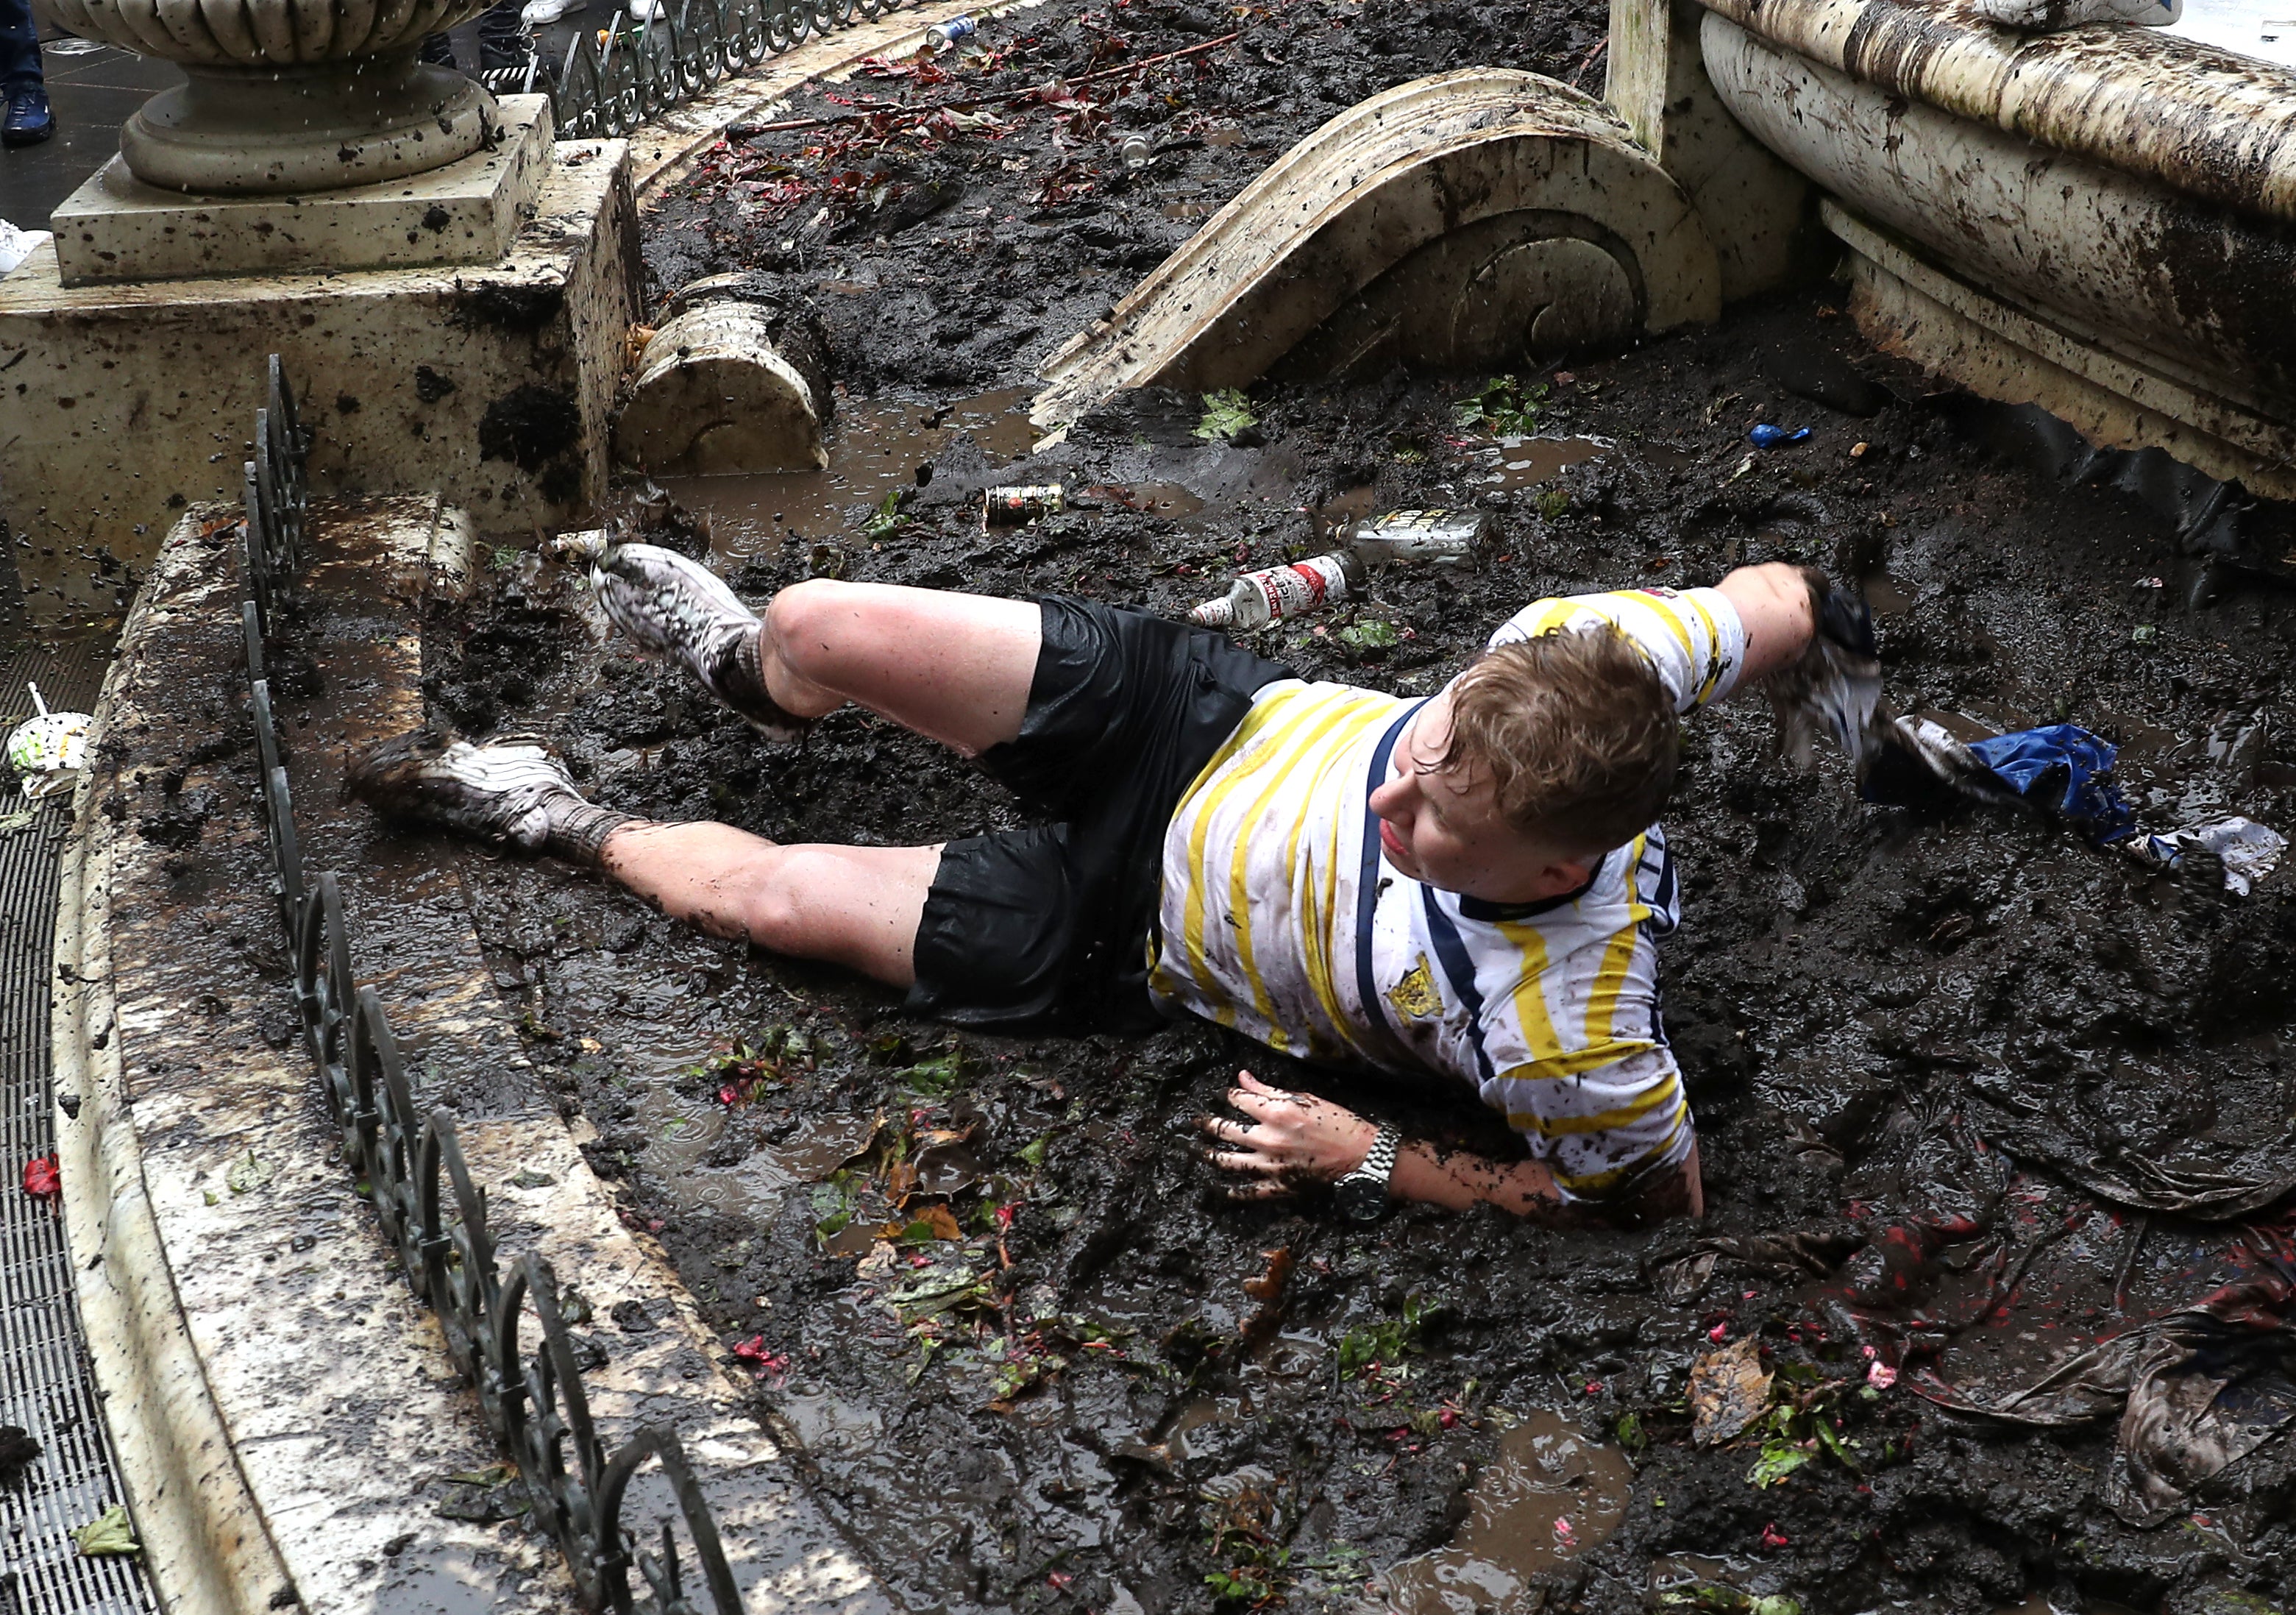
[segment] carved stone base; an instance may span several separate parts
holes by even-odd
[[[190,196],[139,181],[124,158],[115,158],[81,185],[50,217],[66,286],[267,273],[338,271],[498,262],[535,209],[552,156],[552,127],[546,96],[506,96],[499,104],[496,137],[489,145],[443,168],[390,182],[293,196]]]
[[[500,118],[491,94],[452,69],[421,63],[413,46],[398,53],[283,68],[247,69],[184,62],[187,83],[148,101],[121,128],[121,153],[130,171],[146,184],[204,195],[292,194],[374,183],[436,169],[481,151]]]
[[[30,544],[16,551],[33,619],[62,627],[115,621],[126,602],[119,568],[99,565],[102,552],[139,571],[184,503],[240,497],[249,421],[264,398],[264,355],[279,353],[316,436],[308,470],[313,496],[434,492],[471,514],[481,536],[521,537],[586,521],[608,474],[609,412],[636,303],[636,232],[622,141],[557,143],[531,218],[492,262],[328,274],[260,275],[64,287],[54,254],[44,249],[0,281],[0,350],[8,425],[0,436],[0,516]]]

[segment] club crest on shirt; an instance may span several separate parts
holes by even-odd
[[[1386,995],[1388,1001],[1403,1018],[1414,1020],[1424,1019],[1439,1014],[1444,1005],[1436,984],[1430,961],[1423,953],[1414,965]]]

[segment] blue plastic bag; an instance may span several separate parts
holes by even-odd
[[[2013,791],[2054,810],[2094,843],[2110,844],[2131,834],[2135,817],[2109,777],[2118,756],[2115,746],[2078,726],[2059,724],[2006,734],[1970,743],[1969,752]]]
[[[1748,439],[1758,448],[1768,448],[1785,444],[1800,443],[1810,438],[1811,428],[1805,426],[1791,430],[1767,423],[1760,423],[1749,430]]]

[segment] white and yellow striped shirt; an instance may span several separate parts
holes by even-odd
[[[1247,716],[1183,796],[1165,836],[1159,938],[1152,939],[1150,988],[1167,1012],[1191,1011],[1300,1058],[1464,1078],[1509,1120],[1570,1199],[1600,1199],[1688,1154],[1693,1133],[1680,1077],[1660,1021],[1654,942],[1678,922],[1677,891],[1662,831],[1656,825],[1605,857],[1582,891],[1537,904],[1502,907],[1403,877],[1385,861],[1367,795],[1396,772],[1395,741],[1419,701],[1336,684],[1283,680],[1259,690]],[[1682,712],[1729,692],[1743,659],[1744,630],[1734,610],[1717,590],[1635,591],[1542,601],[1520,612],[1492,636],[1492,645],[1599,620],[1612,623],[1645,652]]]

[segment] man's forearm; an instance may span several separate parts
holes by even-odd
[[[1396,1199],[1433,1204],[1458,1211],[1488,1201],[1520,1216],[1560,1209],[1564,1202],[1546,1168],[1532,1160],[1502,1162],[1462,1152],[1439,1152],[1424,1143],[1414,1143],[1399,1152],[1389,1186]]]
[[[1815,630],[1809,583],[1801,569],[1780,562],[1734,570],[1716,586],[1738,612],[1747,641],[1738,687],[1740,691],[1798,660],[1806,652]]]

